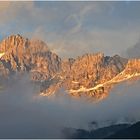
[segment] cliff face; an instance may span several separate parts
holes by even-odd
[[[105,56],[101,53],[93,54],[87,54],[82,56],[75,59],[71,58],[66,60],[63,60],[54,53],[51,52],[48,47],[43,41],[37,40],[32,40],[26,39],[19,35],[13,35],[3,40],[0,44],[0,51],[1,55],[0,64],[0,76],[3,77],[3,76],[7,77],[17,72],[23,73],[25,72],[29,72],[32,81],[39,83],[40,87],[40,95],[45,96],[49,96],[57,92],[58,89],[62,87],[67,90],[68,94],[75,97],[85,96],[97,100],[105,98],[108,94],[110,90],[115,84],[120,82],[134,77],[138,77],[140,74],[140,60],[138,59],[128,60],[117,55],[113,56],[114,57]]]
[[[105,56],[101,53],[96,53],[98,54],[88,54],[83,56],[79,58],[72,64],[71,69],[68,75],[67,76],[70,82],[75,84],[73,86],[77,84],[75,83],[79,83],[79,87],[80,85],[84,85],[87,88],[94,86],[100,83],[104,83],[104,82],[109,80],[116,76],[119,73],[123,70],[127,61],[128,60],[123,59],[119,57],[103,57]],[[69,86],[70,84],[66,85]]]
[[[45,80],[52,76],[57,72],[60,70],[61,60],[58,56],[50,51],[45,43],[41,41],[37,40],[30,40],[26,39],[19,35],[13,35],[4,40],[0,43],[0,52],[4,52],[5,54],[1,57],[1,61],[5,68],[8,72],[8,74],[10,74],[18,71],[19,72],[24,72],[26,71],[31,72],[32,76],[32,79],[37,81],[44,80]]]
[[[104,87],[102,87],[97,90],[92,90],[91,88],[95,87],[100,84],[104,83],[110,80],[120,73],[124,69],[127,62],[127,59],[124,59],[118,56],[110,57],[103,57],[105,56],[101,53],[96,53],[98,54],[88,54],[81,57],[76,60],[71,67],[71,70],[67,76],[68,77],[64,83],[64,85],[71,95],[78,96],[86,95],[87,96],[95,98],[103,98],[104,95],[105,97],[108,93]]]

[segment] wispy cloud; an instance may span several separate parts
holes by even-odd
[[[4,37],[8,35],[18,33],[22,35],[26,36],[30,38],[38,38],[43,40],[48,43],[51,49],[63,57],[75,57],[84,53],[102,51],[108,55],[112,55],[115,53],[121,53],[125,49],[135,44],[139,37],[139,28],[140,18],[139,14],[140,5],[137,3],[130,3],[129,5],[124,2],[37,2],[32,1],[28,2],[0,2],[0,19],[1,17],[0,26],[0,36]]]
[[[109,5],[107,4],[102,4],[95,2],[94,3],[92,2],[90,3],[84,3],[80,4],[79,2],[80,7],[79,5],[78,8],[76,11],[76,12],[73,13],[73,12],[69,15],[68,16],[65,21],[66,24],[70,23],[74,23],[74,24],[70,29],[69,33],[72,34],[76,33],[81,30],[82,30],[82,27],[86,17],[87,16],[91,14],[93,15],[93,17],[89,17],[89,18],[93,18],[94,21],[94,16],[100,14],[108,7],[108,10],[110,10],[109,7],[110,3]],[[103,7],[104,5],[104,9]],[[73,8],[72,6],[71,8]]]
[[[78,33],[72,35],[60,37],[55,41],[51,42],[49,45],[51,49],[52,49],[58,54],[63,57],[76,57],[78,56],[86,53],[103,52],[106,54],[104,55],[109,55],[122,54],[122,52],[126,51],[126,49],[132,46],[134,46],[137,41],[139,37],[139,33],[140,31],[138,27],[132,29],[129,27],[127,27],[123,29],[102,30],[104,29],[95,28],[95,29],[90,31],[86,31],[84,30]]]
[[[135,43],[137,44],[135,44],[124,51],[124,56],[130,58],[140,58],[140,39],[137,39],[139,40]]]

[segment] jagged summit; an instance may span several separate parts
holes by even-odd
[[[25,38],[20,35],[12,35],[0,42],[0,74],[1,77],[5,76],[6,78],[12,74],[19,72],[28,72],[31,76],[31,80],[36,83],[40,85],[40,95],[45,96],[50,96],[55,93],[62,87],[67,91],[70,96],[79,97],[84,96],[89,98],[98,100],[107,97],[111,88],[116,84],[126,80],[132,79],[134,77],[140,77],[140,59],[135,59],[129,60],[121,57],[117,55],[111,57],[106,55],[105,57],[103,53],[87,54],[81,56],[76,59],[70,58],[66,60],[62,60],[59,56],[51,52],[46,44],[42,41],[35,39],[29,39]]]
[[[37,49],[37,48],[41,50],[36,50],[39,51],[44,51],[41,49],[46,49],[47,51],[48,47],[42,40],[36,39],[30,39],[29,41],[29,39],[22,36],[18,34],[17,35],[13,35],[9,36],[5,39],[0,42],[0,51],[7,52],[5,51],[9,51],[8,50],[13,48],[14,49],[18,49],[16,48],[20,49],[24,49],[22,48],[26,49],[28,47],[33,47]]]
[[[98,53],[88,53],[81,55],[83,56],[78,56],[77,60],[78,59],[80,59],[85,57],[89,58],[92,57],[96,57],[100,58],[104,57],[104,53],[100,52],[96,52]]]
[[[32,71],[35,73],[36,70],[39,74],[36,75],[42,75],[41,71],[46,73],[45,76],[48,77],[54,73],[59,70],[60,66],[61,59],[55,54],[50,51],[47,46],[43,41],[37,40],[30,40],[19,35],[12,35],[7,38],[3,40],[0,44],[0,52],[4,52],[5,54],[1,57],[1,61],[2,61],[5,68],[7,69],[8,73],[12,73],[16,71]],[[32,77],[35,79],[38,77],[34,76]]]

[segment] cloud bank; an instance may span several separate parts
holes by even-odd
[[[0,138],[64,138],[63,129],[66,128],[74,128],[89,129],[92,127],[91,122],[96,122],[98,127],[107,126],[111,124],[122,123],[126,122],[131,123],[140,120],[139,101],[140,97],[139,90],[140,90],[139,85],[139,81],[131,85],[131,86],[125,83],[117,86],[118,87],[114,88],[110,94],[110,96],[101,102],[95,103],[89,103],[88,101],[81,99],[74,99],[70,97],[65,93],[63,89],[58,92],[56,96],[49,98],[41,97],[37,95],[39,88],[29,81],[29,75],[25,75],[23,76],[17,76],[6,82],[5,87],[0,94],[0,112],[1,116],[0,123]]]

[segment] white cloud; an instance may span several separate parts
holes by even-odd
[[[55,52],[59,55],[63,57],[75,57],[82,54],[102,51],[107,55],[119,54],[123,51],[129,47],[134,45],[137,41],[139,37],[139,31],[140,33],[139,25],[133,24],[127,24],[122,27],[116,24],[116,28],[106,28],[99,25],[98,27],[93,25],[87,29],[88,25],[85,25],[85,21],[92,19],[93,22],[99,18],[96,18],[105,14],[111,15],[114,10],[114,5],[110,2],[67,2],[53,3],[50,7],[49,3],[44,3],[47,5],[43,7],[36,6],[35,2],[0,2],[0,18],[1,18],[0,25],[1,34],[3,35],[13,33],[18,33],[31,38],[38,38],[43,40],[48,43],[48,46]],[[106,21],[106,23],[108,19],[102,19],[99,23]],[[110,19],[109,23],[114,24],[114,22]]]
[[[52,49],[59,55],[65,58],[66,57],[76,57],[78,56],[86,53],[103,52],[106,54],[104,55],[113,55],[117,54],[121,55],[123,51],[124,51],[131,46],[133,46],[137,41],[139,37],[139,33],[140,31],[138,28],[138,27],[132,29],[129,27],[124,28],[126,29],[115,29],[105,30],[96,28],[96,29],[89,31],[84,31],[84,30],[73,35],[69,34],[63,36],[59,35],[59,39],[49,42],[48,46]]]
[[[69,34],[73,34],[79,32],[81,29],[82,31],[82,26],[86,16],[87,16],[87,15],[92,13],[93,14],[99,14],[101,13],[106,9],[102,8],[103,4],[98,3],[94,2],[95,3],[91,2],[93,3],[86,3],[78,4],[81,6],[78,6],[76,11],[73,13],[73,12],[69,15],[68,16],[64,22],[67,24],[72,21],[75,23],[71,29],[70,28]],[[108,4],[104,4],[104,8],[105,7],[108,7],[109,9]],[[73,7],[74,6],[70,7],[73,8]]]

